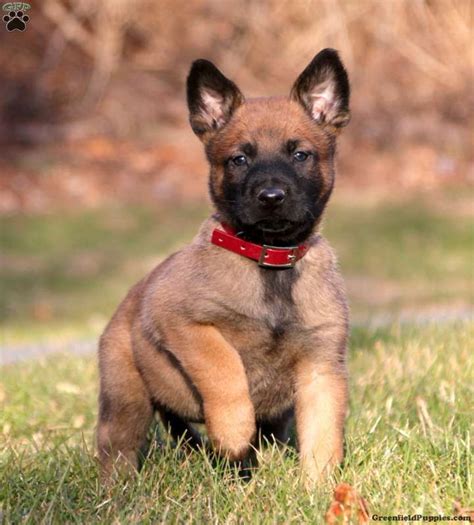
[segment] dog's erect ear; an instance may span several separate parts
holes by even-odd
[[[336,51],[328,48],[319,52],[297,79],[291,91],[290,97],[301,104],[313,119],[319,124],[323,125],[327,124],[339,128],[347,125],[350,119],[349,104],[350,87],[346,71]]]
[[[193,130],[201,139],[206,133],[218,131],[227,123],[238,106],[242,104],[244,98],[237,86],[227,78],[209,61],[202,59],[193,62],[187,81],[187,99],[190,116],[190,122]]]

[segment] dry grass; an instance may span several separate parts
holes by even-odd
[[[188,127],[183,87],[190,62],[200,56],[214,60],[224,72],[237,81],[247,95],[287,94],[293,80],[317,51],[328,46],[338,49],[349,70],[352,86],[352,123],[345,134],[340,147],[341,171],[355,186],[387,186],[391,189],[436,187],[450,181],[469,180],[473,161],[469,125],[474,105],[472,82],[472,47],[473,3],[469,0],[265,0],[261,1],[175,0],[116,0],[68,2],[64,0],[45,0],[33,8],[27,32],[4,34],[0,54],[0,115],[0,140],[8,143],[0,153],[7,161],[0,179],[0,210],[10,211],[24,206],[25,186],[38,184],[43,195],[51,191],[36,165],[28,169],[18,166],[27,149],[41,142],[44,161],[61,164],[60,170],[74,171],[75,157],[64,162],[60,149],[48,150],[45,144],[89,138],[101,136],[121,140],[110,144],[113,151],[121,151],[124,142],[135,143],[136,157],[149,146],[176,147],[185,153],[174,156],[175,171],[165,173],[161,162],[154,162],[148,171],[177,186],[186,186],[188,168],[182,165],[181,157],[195,164],[199,172],[204,170],[197,143]],[[114,177],[118,167],[96,161],[91,153],[91,163],[77,171]],[[133,161],[126,174],[131,179],[141,172]],[[98,184],[90,190],[100,195],[111,193]],[[92,200],[86,195],[77,196],[78,204],[87,204]],[[22,142],[22,150],[11,150],[11,142]],[[123,190],[117,197],[126,199],[129,192]],[[72,192],[64,187],[62,195]]]
[[[17,35],[10,35],[0,56],[5,76],[15,80],[26,76],[33,77],[35,92],[44,103],[56,101],[70,115],[71,106],[82,108],[84,117],[96,103],[107,113],[118,112],[116,120],[123,120],[121,131],[127,131],[126,120],[133,121],[133,113],[143,114],[138,108],[156,101],[156,95],[169,98],[182,85],[190,60],[203,55],[216,61],[231,76],[236,78],[255,94],[287,92],[291,80],[320,48],[331,46],[340,51],[350,71],[354,87],[354,109],[380,121],[389,116],[393,118],[420,108],[429,111],[434,106],[446,118],[465,119],[468,113],[468,96],[472,77],[472,3],[468,0],[299,0],[295,1],[265,0],[261,2],[166,0],[155,2],[148,0],[105,0],[99,3],[88,0],[68,4],[61,0],[46,0],[40,5],[41,13],[32,11],[31,35],[20,35],[32,41],[30,47],[21,51],[21,59],[11,68],[9,48],[18,44]],[[117,101],[126,96],[134,97],[134,111],[121,110]],[[179,110],[176,101],[171,108],[155,107],[155,113],[169,116]],[[44,36],[43,42],[33,41],[34,32]]]

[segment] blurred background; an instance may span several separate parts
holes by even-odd
[[[249,96],[287,94],[295,78],[322,47],[338,48],[352,82],[352,121],[339,140],[338,183],[323,228],[338,252],[350,295],[354,324],[470,317],[473,291],[473,192],[474,170],[472,145],[473,77],[473,2],[469,0],[158,0],[75,0],[32,0],[26,31],[7,32],[3,22],[0,31],[0,161],[1,279],[0,308],[4,357],[32,346],[94,341],[127,289],[166,255],[189,241],[210,209],[207,194],[207,169],[200,143],[188,126],[184,84],[192,59],[209,58]]]

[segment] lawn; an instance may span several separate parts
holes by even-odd
[[[93,432],[96,413],[97,372],[94,358],[62,356],[5,367],[2,376],[3,411],[0,417],[2,448],[0,502],[5,523],[47,522],[52,523],[308,523],[321,523],[329,502],[331,483],[323,484],[310,495],[300,488],[294,452],[268,449],[263,452],[260,466],[249,483],[236,479],[231,471],[210,466],[208,458],[200,453],[185,455],[170,446],[154,447],[138,479],[115,485],[109,492],[100,486],[96,464],[93,458]],[[455,501],[472,506],[473,474],[471,433],[473,388],[472,322],[418,328],[409,326],[375,329],[355,329],[352,336],[350,357],[351,401],[347,432],[347,457],[345,465],[335,478],[354,485],[368,502],[370,514],[397,514],[452,515]]]
[[[294,449],[265,448],[251,482],[245,483],[222,465],[213,467],[205,453],[186,454],[172,446],[161,428],[162,444],[155,443],[140,475],[106,490],[99,483],[93,440],[96,415],[97,371],[94,355],[77,356],[66,352],[1,367],[0,385],[0,522],[9,523],[309,523],[322,523],[335,481],[351,483],[367,500],[370,514],[399,514],[452,515],[455,501],[464,507],[473,506],[472,420],[474,323],[469,319],[473,292],[472,265],[474,240],[472,219],[466,211],[466,197],[456,194],[434,199],[429,196],[386,202],[372,201],[346,194],[333,199],[323,229],[337,251],[348,286],[354,323],[350,346],[351,398],[347,429],[347,455],[343,469],[309,495],[300,486]],[[206,206],[159,208],[120,205],[87,211],[53,212],[47,215],[2,217],[1,245],[2,263],[0,271],[3,356],[13,357],[26,345],[57,344],[67,352],[77,340],[94,341],[128,287],[171,252],[190,240],[208,211]]]

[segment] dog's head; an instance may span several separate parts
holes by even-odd
[[[250,240],[275,245],[296,244],[308,237],[320,219],[333,187],[334,173],[335,140],[339,130],[349,122],[349,84],[347,74],[336,52],[330,48],[319,52],[297,79],[288,97],[263,98],[245,100],[238,87],[228,79],[209,61],[199,59],[192,64],[187,83],[187,95],[192,129],[203,142],[210,165],[210,192],[214,203],[224,220],[240,231]]]

